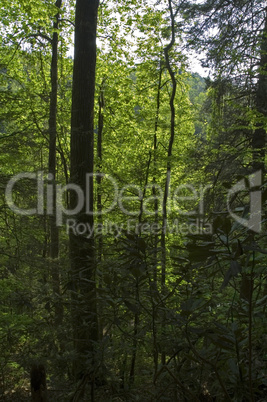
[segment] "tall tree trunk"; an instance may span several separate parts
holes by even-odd
[[[252,348],[253,340],[252,331],[253,319],[252,321],[253,313],[253,291],[255,290],[254,285],[254,274],[253,267],[250,273],[242,273],[242,277],[240,289],[240,297],[245,300],[248,304],[249,323],[248,324],[248,336],[249,340],[248,343],[249,359],[248,370],[249,384],[251,395],[251,401],[255,401],[253,389],[253,378],[252,374],[253,368],[253,346]],[[259,78],[258,79],[255,103],[256,103],[256,109],[260,116],[266,119],[267,115],[267,6],[265,9],[265,19],[261,42],[260,53]],[[266,131],[264,126],[264,122],[259,122],[253,134],[252,143],[252,153],[253,157],[252,166],[254,172],[261,170],[262,174],[262,182],[263,184],[265,170],[266,136]],[[255,256],[253,258],[254,261]]]
[[[170,135],[168,150],[168,156],[166,177],[164,194],[163,199],[163,220],[161,234],[161,248],[162,252],[161,261],[161,279],[162,291],[165,292],[166,272],[166,239],[167,217],[167,203],[169,194],[169,190],[171,171],[171,164],[170,159],[172,155],[172,151],[175,133],[175,111],[174,102],[176,91],[176,86],[177,86],[174,72],[170,64],[169,53],[175,42],[175,34],[174,17],[171,0],[169,0],[169,8],[171,19],[171,30],[172,34],[170,43],[164,48],[164,52],[167,70],[171,78],[172,86],[172,91],[170,101],[171,120]],[[166,358],[164,350],[161,356],[161,361],[163,365],[166,363]],[[163,317],[163,327],[162,332],[164,337],[165,325],[165,317]]]
[[[267,118],[267,7],[265,10],[265,17],[264,28],[262,32],[262,37],[260,49],[260,55],[259,76],[257,86],[256,97],[255,102],[257,111],[263,118]],[[263,122],[259,122],[253,134],[252,143],[252,166],[253,172],[260,170],[262,171],[262,182],[263,184],[265,170],[266,136],[266,131]],[[240,290],[240,297],[251,302],[253,290],[253,275],[244,273],[243,272]],[[255,190],[258,191],[257,187]]]
[[[260,51],[260,56],[259,75],[257,88],[256,95],[256,107],[257,111],[262,117],[267,118],[267,7],[265,10],[265,17],[264,28],[262,34],[261,44]],[[253,167],[254,171],[261,169],[263,173],[265,169],[265,157],[266,135],[266,131],[264,127],[264,122],[259,122],[254,132],[252,141],[253,161]]]
[[[157,292],[158,288],[158,241],[159,236],[156,230],[154,241],[153,264],[153,285],[154,286],[150,285],[151,298],[152,302],[152,321],[153,343],[153,349],[154,371],[154,377],[155,379],[158,369],[158,359],[159,355],[158,350],[158,342],[156,316],[156,305],[154,301],[154,296]],[[153,143],[153,183],[152,192],[154,199],[154,206],[155,226],[158,227],[159,219],[159,204],[156,191],[156,154],[158,146],[158,140],[157,136],[158,132],[159,117],[160,105],[160,93],[162,86],[162,75],[163,69],[162,62],[160,59],[159,66],[159,80],[157,90],[156,114],[155,119],[155,123]]]
[[[97,244],[97,262],[100,263],[102,259],[103,251],[103,240],[102,229],[103,225],[102,210],[102,194],[101,185],[102,179],[101,175],[102,171],[102,141],[103,137],[104,117],[104,106],[105,102],[104,97],[104,93],[105,77],[100,86],[100,90],[98,100],[98,119],[97,142],[97,153],[98,161],[97,172],[98,174],[96,179],[97,187],[97,203],[98,221],[98,225],[101,229],[99,232]],[[99,336],[99,340],[102,340],[103,336],[104,325],[100,315],[98,320]],[[102,290],[103,284],[103,276],[99,275],[98,287]],[[98,310],[101,311],[103,307],[102,304],[101,297],[98,304]]]
[[[75,42],[72,99],[71,132],[71,158],[70,180],[81,188],[86,200],[78,212],[73,217],[78,225],[89,225],[93,232],[94,219],[93,214],[93,177],[86,174],[93,174],[94,160],[94,103],[96,56],[96,38],[97,16],[99,0],[76,0],[75,30]],[[80,235],[70,232],[70,254],[72,285],[72,315],[74,338],[74,345],[77,357],[74,363],[74,374],[76,379],[88,377],[93,384],[93,373],[95,344],[98,339],[98,327],[96,309],[95,257],[94,248],[94,234],[88,239],[85,234]],[[72,190],[70,200],[71,209],[75,209],[77,205],[77,198]]]
[[[101,175],[102,171],[102,142],[103,138],[104,116],[104,108],[105,102],[104,97],[104,93],[105,77],[101,83],[99,96],[98,101],[98,107],[99,105],[98,114],[98,121],[97,144],[97,152],[98,162],[97,173],[98,173],[96,181],[97,183],[97,201],[98,223],[101,228],[103,223],[102,214],[102,200],[101,185],[102,179]],[[103,243],[103,239],[101,234],[98,240],[98,261],[101,261],[102,255]]]
[[[60,275],[58,262],[59,252],[59,231],[56,222],[56,213],[55,209],[56,203],[56,148],[57,126],[57,107],[58,85],[58,35],[57,31],[59,24],[59,13],[57,13],[53,26],[52,49],[51,72],[51,88],[50,101],[49,124],[49,173],[50,173],[53,185],[52,201],[52,209],[49,213],[53,212],[50,217],[50,255],[51,261],[50,266],[52,281],[53,292],[54,296],[57,300],[55,304],[55,324],[57,325],[61,323],[63,318],[63,307],[60,298]],[[55,4],[59,11],[62,4],[62,0],[57,0]]]

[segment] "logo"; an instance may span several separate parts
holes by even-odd
[[[156,213],[163,217],[164,189],[149,182],[144,189],[134,184],[127,184],[121,188],[114,178],[106,174],[98,173],[86,174],[84,189],[73,183],[63,185],[56,183],[52,174],[45,174],[42,170],[35,173],[26,172],[17,174],[9,180],[5,192],[6,203],[13,212],[20,215],[55,215],[57,227],[67,223],[67,230],[79,235],[89,236],[100,230],[98,226],[91,228],[87,227],[85,222],[76,221],[75,217],[82,211],[89,215],[104,215],[108,216],[101,231],[121,233],[126,230],[132,230],[133,220],[139,225],[140,207],[145,221],[135,231],[145,233],[158,233],[164,229],[170,233],[193,234],[212,234],[212,224],[205,221],[205,194],[212,187],[211,184],[194,186],[190,183],[177,185],[173,189],[170,182],[166,207],[168,217],[166,227],[156,227],[153,218]],[[227,193],[227,208],[230,215],[237,223],[257,233],[261,232],[262,214],[262,171],[260,170],[239,181]],[[98,175],[105,184],[107,201],[101,211],[94,210],[90,204],[91,181]],[[32,201],[27,206],[27,200],[22,200],[22,206],[15,196],[17,186],[23,186],[23,180],[31,181],[33,192],[27,199]],[[121,227],[116,222],[108,221],[112,216],[110,214],[114,209],[129,218]],[[237,200],[249,196],[249,206],[236,208],[232,210],[232,206]],[[75,193],[76,206],[69,210],[66,200],[69,192]],[[239,216],[242,210],[243,215]]]
[[[53,175],[40,171],[36,173],[25,172],[17,174],[10,179],[6,187],[5,194],[6,203],[14,213],[25,216],[40,215],[55,215],[57,227],[67,223],[67,232],[71,231],[75,234],[90,237],[94,234],[106,232],[119,233],[126,230],[147,233],[158,233],[164,231],[184,234],[211,233],[212,225],[204,221],[205,211],[204,201],[206,192],[210,189],[210,185],[199,185],[195,187],[191,184],[182,184],[172,189],[169,182],[168,197],[166,208],[169,217],[164,227],[154,222],[155,213],[163,216],[164,202],[164,188],[157,184],[149,183],[143,188],[134,184],[127,184],[121,187],[113,177],[103,173],[92,173],[86,175],[83,188],[74,183],[64,185],[56,183]],[[90,204],[91,182],[95,177],[100,177],[105,187],[105,192],[107,201],[101,211],[94,209]],[[86,222],[81,222],[75,218],[82,211],[87,215],[107,215],[102,229],[97,225],[91,229]],[[24,182],[31,183],[31,194],[22,200],[16,196],[16,188],[22,188]],[[109,214],[114,210],[119,211],[126,218],[123,224],[118,225],[115,221],[109,221],[113,216]],[[69,193],[74,193],[76,204],[71,210],[66,202]],[[141,208],[144,219],[143,223],[138,222]]]
[[[256,233],[260,233],[261,229],[262,215],[262,193],[260,188],[262,184],[262,171],[260,170],[248,176],[248,180],[242,179],[231,188],[228,193],[227,200],[227,207],[230,214],[232,218],[243,226],[255,232]],[[249,209],[243,208],[243,218],[238,215],[231,210],[231,203],[234,197],[236,197],[238,193],[243,193],[247,194],[249,190],[250,203],[249,204]],[[244,217],[244,216],[248,215],[248,218]]]

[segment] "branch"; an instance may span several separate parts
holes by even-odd
[[[28,35],[25,39],[32,38],[30,37],[38,38],[36,39],[42,38],[49,42],[51,45],[52,43],[52,39],[48,36],[47,35],[40,32],[36,33],[38,34],[32,34]]]

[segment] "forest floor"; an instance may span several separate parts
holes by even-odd
[[[110,388],[101,387],[100,389],[96,390],[95,395],[95,400],[98,402],[130,402],[139,400],[141,402],[152,402],[156,400],[152,397],[144,394],[143,390],[136,390],[136,392],[121,392],[121,394],[113,395]],[[4,394],[0,395],[0,401],[7,402],[31,402],[31,394],[29,389],[25,388],[19,388],[16,390],[6,391]],[[48,389],[48,402],[65,402],[70,401],[71,397],[69,392],[65,388],[65,390]],[[81,402],[88,402],[89,395],[86,396],[78,400]]]

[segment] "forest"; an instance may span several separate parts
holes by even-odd
[[[1,0],[0,19],[0,380],[0,401],[87,402],[181,402],[206,401],[263,402],[267,400],[267,220],[266,141],[267,119],[267,4],[260,0],[109,0]]]

